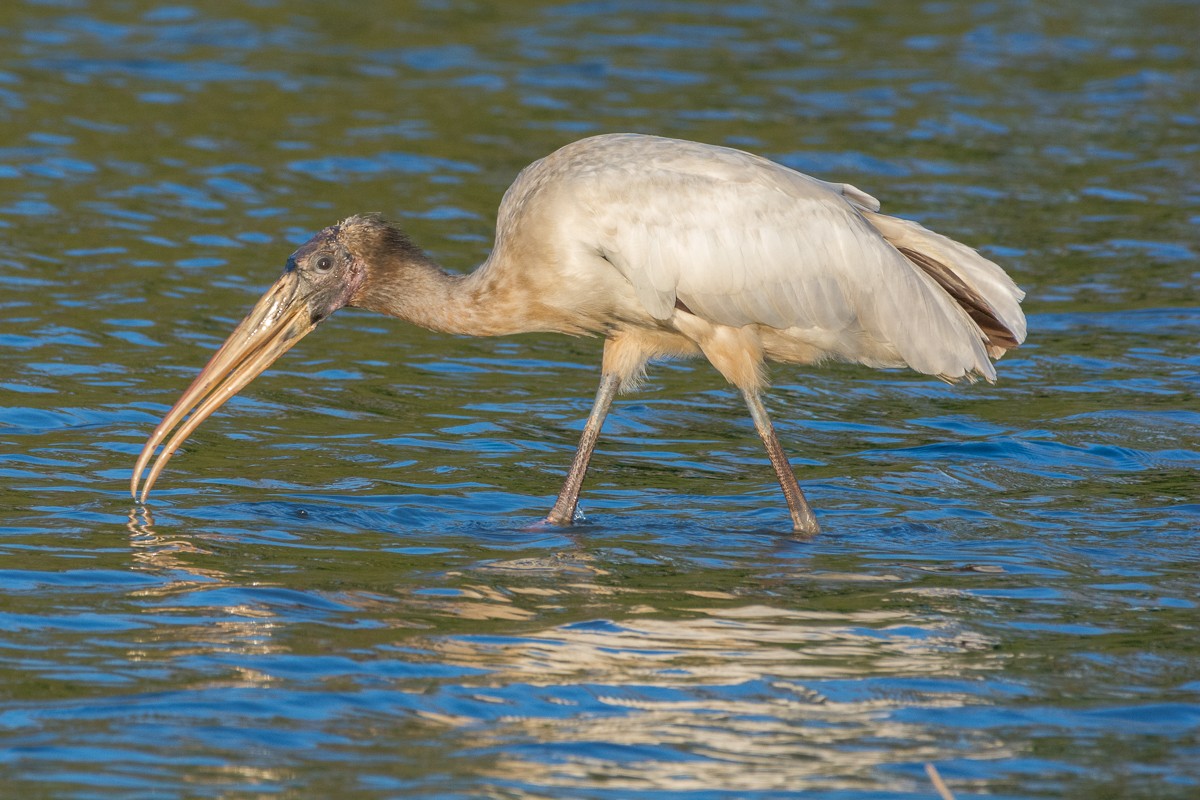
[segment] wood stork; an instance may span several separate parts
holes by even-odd
[[[482,337],[536,331],[605,336],[599,390],[564,485],[546,521],[563,526],[574,522],[581,485],[606,414],[616,393],[636,386],[653,358],[703,356],[741,392],[781,485],[797,533],[815,534],[819,524],[795,478],[761,399],[767,360],[804,364],[834,359],[884,368],[906,367],[950,381],[996,377],[991,361],[1023,341],[1026,330],[1021,291],[1002,269],[970,248],[911,222],[879,213],[879,201],[853,186],[818,180],[753,154],[723,147],[637,134],[609,134],[576,141],[523,169],[499,206],[494,247],[483,265],[467,275],[444,271],[399,229],[376,214],[356,215],[321,231],[288,258],[284,271],[155,429],[138,459],[130,486],[135,499],[142,474],[159,444],[167,440],[141,491],[143,502],[170,457],[200,423],[330,315],[348,305],[391,315],[436,331]]]

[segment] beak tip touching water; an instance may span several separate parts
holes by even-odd
[[[169,460],[186,438],[208,417],[317,326],[319,321],[311,315],[308,304],[298,291],[298,282],[294,272],[284,274],[265,294],[237,327],[175,404],[166,414],[144,446],[135,465],[129,490],[135,502],[145,504],[151,489]],[[151,464],[155,451],[165,442],[143,483],[142,476],[146,467]]]

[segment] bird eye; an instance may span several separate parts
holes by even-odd
[[[326,272],[332,268],[333,264],[332,258],[328,256],[325,256],[318,259],[315,264],[317,271]]]

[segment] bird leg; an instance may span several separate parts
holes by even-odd
[[[757,431],[763,442],[771,463],[775,470],[789,508],[796,533],[811,536],[819,533],[819,524],[800,487],[757,390],[753,388],[743,388],[742,392]]]
[[[619,374],[612,372],[603,372],[592,410],[585,425],[572,465],[552,510],[546,519],[547,523],[566,526],[573,523],[583,480],[603,423],[621,382]]]

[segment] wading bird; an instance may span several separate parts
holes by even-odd
[[[612,134],[578,140],[525,168],[504,195],[498,211],[495,244],[487,260],[470,275],[445,272],[400,230],[375,214],[353,216],[318,233],[288,258],[283,274],[238,326],[154,431],[139,456],[130,486],[135,499],[142,473],[160,443],[167,440],[142,489],[143,503],[168,460],[199,424],[335,311],[348,305],[388,314],[435,331],[478,336],[539,332],[605,336],[599,390],[563,487],[546,522],[564,525],[574,522],[581,485],[604,419],[617,392],[635,387],[652,358],[703,356],[740,391],[781,486],[797,533],[816,534],[819,525],[795,478],[761,399],[767,360],[805,364],[835,359],[883,368],[906,367],[950,381],[996,377],[992,362],[1026,336],[1021,291],[1001,268],[968,247],[911,222],[880,214],[878,200],[851,185],[823,182],[752,154],[722,147],[636,134]]]

